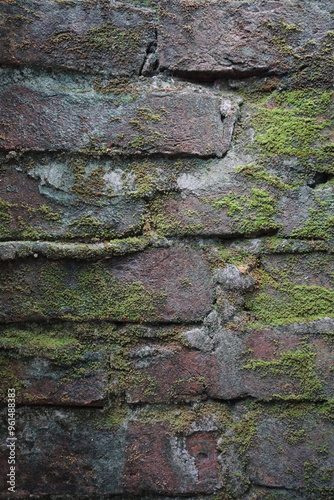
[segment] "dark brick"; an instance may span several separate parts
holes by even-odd
[[[136,154],[144,153],[187,154],[198,156],[222,156],[229,148],[238,110],[237,104],[210,91],[198,93],[188,89],[174,88],[159,91],[143,87],[132,89],[132,93],[125,95],[122,101],[119,96],[105,95],[95,95],[87,91],[87,85],[81,86],[74,82],[76,89],[66,90],[61,80],[53,80],[53,86],[49,78],[44,78],[37,84],[33,78],[29,86],[23,83],[10,84],[2,86],[0,109],[2,120],[0,149],[7,150],[17,149],[41,151],[60,151],[58,150],[104,153],[122,152]]]
[[[330,40],[325,38],[332,28],[330,13],[330,2],[312,2],[308,1],[298,4],[292,2],[270,1],[240,2],[209,2],[181,0],[163,0],[160,5],[161,29],[158,36],[159,56],[162,68],[168,68],[178,75],[209,79],[230,76],[245,76],[287,72],[296,70],[300,66],[309,65],[312,58],[320,55],[321,50],[325,50]]]
[[[2,281],[3,299],[1,311],[2,321],[13,321],[36,320],[56,318],[69,319],[108,319],[139,322],[156,320],[165,321],[195,321],[201,319],[210,309],[213,297],[209,267],[201,254],[188,248],[150,250],[132,256],[116,258],[95,263],[85,263],[73,260],[47,261],[42,258],[38,260],[33,258],[2,265]]]
[[[29,65],[68,69],[93,73],[107,73],[113,76],[139,74],[145,60],[147,47],[155,41],[155,29],[151,12],[120,3],[111,5],[104,2],[63,1],[20,0],[16,2],[0,2],[4,17],[0,33],[2,47],[0,59],[1,64],[20,65]]]

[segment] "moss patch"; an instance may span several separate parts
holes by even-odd
[[[40,316],[47,318],[59,317],[65,319],[111,319],[118,321],[140,322],[158,320],[158,312],[159,304],[165,299],[165,293],[161,291],[153,291],[149,289],[140,281],[122,281],[114,277],[109,268],[101,263],[81,264],[74,261],[61,264],[49,261],[47,265],[42,266],[36,278],[26,278],[32,273],[32,268],[22,265],[12,272],[9,280],[2,287],[2,291],[12,297],[13,314],[31,317]]]
[[[251,359],[243,367],[243,369],[257,371],[264,377],[275,377],[279,376],[286,377],[287,380],[296,381],[298,386],[296,390],[289,385],[288,389],[281,394],[274,394],[273,398],[298,400],[299,399],[314,400],[324,397],[322,389],[323,385],[316,368],[315,363],[316,353],[307,345],[303,345],[302,348],[291,351],[286,351],[280,354],[279,358],[271,361],[265,361],[261,359]]]
[[[334,317],[334,290],[329,290],[318,286],[296,285],[291,283],[287,284],[281,284],[275,281],[274,288],[258,293],[246,300],[246,308],[255,315],[256,320],[264,324],[272,325],[279,324],[285,324],[303,321],[309,321],[324,317]]]
[[[210,202],[213,207],[218,209],[227,208],[227,214],[232,218],[232,222],[236,232],[249,234],[264,230],[277,230],[281,226],[276,222],[274,217],[277,211],[277,201],[269,192],[261,189],[253,188],[249,194],[239,195],[231,193],[218,200]]]
[[[255,144],[263,158],[279,156],[294,156],[300,160],[311,159],[327,164],[333,156],[330,140],[326,133],[331,125],[330,106],[333,92],[325,92],[315,89],[298,90],[277,92],[263,102],[262,107],[255,116],[254,123],[256,131]],[[332,171],[329,165],[327,171]]]

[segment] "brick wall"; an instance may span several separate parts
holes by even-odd
[[[2,415],[0,469],[0,498],[95,499],[109,498],[241,500],[330,499],[334,497],[334,382],[333,142],[333,6],[330,0],[175,0],[114,2],[107,0],[2,0],[0,31],[0,357]],[[16,493],[8,492],[6,389],[15,387],[17,404]]]

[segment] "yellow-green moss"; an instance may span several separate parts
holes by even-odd
[[[61,266],[57,263],[49,262],[40,272],[38,279],[39,284],[37,293],[31,291],[29,284],[18,274],[16,279],[13,275],[13,293],[24,292],[20,298],[14,299],[16,304],[14,308],[17,313],[29,315],[36,313],[48,317],[60,317],[66,319],[77,319],[94,318],[99,319],[108,318],[119,321],[140,322],[158,319],[157,307],[165,297],[165,292],[147,290],[144,284],[138,281],[128,282],[122,282],[114,277],[106,267],[99,263],[85,264],[67,272],[66,266]]]
[[[324,137],[323,133],[331,124],[329,110],[333,92],[325,92],[315,89],[304,89],[289,91],[277,92],[265,100],[255,117],[254,124],[256,130],[255,143],[264,159],[269,156],[295,156],[300,160],[314,158],[318,160],[327,160],[331,153],[327,149],[330,141]]]
[[[310,208],[307,220],[302,227],[295,229],[290,236],[297,238],[314,239],[331,240],[333,238],[334,224],[334,217],[333,213],[334,201],[329,199],[325,201],[315,198],[316,208]]]
[[[281,283],[276,282],[271,290],[263,290],[246,299],[246,309],[253,313],[257,321],[263,324],[273,325],[278,324],[286,324],[294,322],[309,321],[324,317],[334,317],[334,290],[329,290],[319,286],[295,285],[292,283]]]
[[[251,178],[262,183],[262,181],[268,185],[279,188],[279,189],[286,190],[294,187],[284,182],[278,177],[268,173],[263,166],[257,165],[251,162],[250,164],[238,166],[235,170],[236,172]]]
[[[297,382],[299,387],[292,389],[290,385],[287,390],[279,394],[273,394],[274,398],[289,400],[290,399],[294,400],[303,399],[310,400],[314,399],[317,400],[323,398],[323,385],[318,373],[315,363],[316,354],[308,345],[304,345],[294,351],[291,350],[281,353],[278,359],[267,361],[260,359],[251,359],[243,367],[243,369],[257,371],[264,377],[275,377],[279,376],[286,377],[288,383],[290,379],[292,383]]]
[[[277,201],[269,192],[261,189],[253,188],[249,194],[243,195],[238,195],[232,192],[218,200],[210,202],[213,207],[218,209],[227,208],[227,214],[232,218],[232,225],[236,232],[250,234],[262,230],[273,230],[277,229],[281,226],[276,222],[274,217],[277,212]]]

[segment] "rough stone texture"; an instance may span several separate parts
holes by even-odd
[[[109,4],[101,2],[63,1],[20,0],[13,2],[1,1],[3,17],[0,34],[2,47],[0,59],[0,63],[17,66],[31,64],[46,67],[68,69],[96,73],[106,73],[115,76],[139,74],[146,58],[146,51],[155,40],[155,30],[151,13],[121,3]]]
[[[48,326],[44,328],[38,325],[28,328],[20,327],[16,326],[1,329],[0,369],[3,382],[0,398],[2,403],[6,403],[7,396],[6,388],[15,386],[17,403],[35,404],[103,406],[107,392],[108,379],[107,374],[107,355],[105,346],[86,345],[74,337],[73,328],[69,328],[70,332],[65,337],[65,332],[54,331]]]
[[[320,189],[316,191],[306,186],[283,193],[274,188],[265,186],[252,187],[252,182],[247,188],[241,187],[239,183],[226,190],[214,194],[206,192],[197,195],[186,188],[184,193],[178,194],[163,195],[152,203],[152,224],[155,229],[166,236],[181,235],[203,235],[228,237],[273,235],[286,236],[311,235],[310,231],[315,230],[315,235],[325,239],[333,234],[332,222],[324,219],[323,224],[326,228],[326,233],[321,224],[315,228],[313,224],[314,212],[320,211],[320,206],[331,206],[333,202],[333,194],[332,189]]]
[[[217,463],[218,454],[216,449],[217,433],[213,432],[194,432],[187,436],[170,435],[171,431],[169,424],[138,424],[133,425],[128,435],[128,441],[126,453],[127,459],[124,472],[126,478],[125,489],[132,493],[137,495],[143,492],[148,491],[163,494],[171,494],[176,490],[182,493],[212,493],[220,484]],[[156,438],[152,444],[152,433]]]
[[[181,88],[156,90],[149,88],[132,88],[123,100],[118,96],[114,97],[103,94],[96,95],[95,91],[76,84],[76,88],[69,90],[56,79],[46,75],[37,81],[31,78],[30,85],[23,81],[11,84],[10,75],[8,84],[2,84],[0,92],[1,99],[0,110],[2,118],[0,133],[1,137],[0,149],[5,150],[17,149],[41,151],[99,152],[104,153],[122,152],[135,154],[144,153],[186,154],[198,156],[222,156],[229,147],[239,106],[226,97],[222,98],[209,91],[197,93]]]
[[[329,500],[334,498],[333,411],[334,354],[333,181],[333,22],[331,0],[264,1],[146,0],[2,0],[0,30],[0,373],[1,385],[0,498],[60,500],[183,500]],[[8,492],[8,423],[6,407],[8,387],[16,390],[16,492]]]
[[[64,172],[61,165],[49,163],[43,167],[48,170],[48,177],[42,177],[39,183],[34,178],[38,178],[38,169],[32,169],[25,174],[22,166],[18,166],[14,169],[6,168],[0,182],[1,210],[1,219],[0,238],[4,240],[23,239],[77,239],[108,238],[137,234],[141,231],[145,206],[143,200],[132,198],[124,195],[116,196],[100,191],[94,168],[86,176],[84,168],[78,161],[73,170]]]
[[[1,307],[1,315],[2,321],[46,320],[59,318],[66,319],[108,319],[120,321],[175,321],[198,321],[209,311],[212,303],[213,292],[210,288],[210,275],[208,266],[201,254],[191,249],[175,248],[151,250],[137,255],[89,264],[73,260],[65,260],[51,263],[41,258],[38,262],[33,258],[8,265],[3,264],[1,289],[3,296]]]
[[[176,488],[183,495],[195,495],[202,492],[227,494],[232,498],[261,498],[246,492],[251,480],[263,487],[275,487],[284,489],[287,483],[292,491],[281,498],[298,498],[298,490],[294,494],[293,489],[304,488],[304,498],[314,498],[320,490],[323,498],[330,498],[333,484],[333,430],[330,420],[330,406],[324,404],[317,406],[302,403],[297,408],[290,404],[283,407],[239,403],[232,409],[226,404],[205,403],[194,407],[170,410],[164,413],[158,410],[130,412],[122,426],[116,425],[112,413],[106,414],[100,410],[84,409],[80,410],[35,408],[23,407],[18,412],[20,422],[17,433],[20,440],[20,471],[21,479],[17,496],[46,494],[71,495],[76,498],[95,495],[120,494],[143,498],[145,494],[170,495]],[[231,474],[238,473],[238,493],[232,489],[233,481]],[[46,439],[49,444],[47,449],[41,445]],[[37,475],[41,479],[37,482],[32,479]],[[248,459],[250,465],[246,469],[245,464]],[[79,473],[84,470],[84,477]]]
[[[88,410],[70,411],[66,409],[57,409],[47,410],[22,408],[19,414],[21,422],[18,426],[18,434],[21,438],[22,446],[20,450],[20,465],[17,470],[21,477],[19,491],[21,495],[38,494],[78,495],[102,493],[122,493],[122,472],[124,461],[124,449],[125,429],[98,429],[96,419],[100,414]],[[4,475],[1,479],[2,483],[1,488],[4,492]],[[33,478],[39,477],[38,482]]]
[[[330,14],[330,2],[325,1],[315,2],[266,1],[248,2],[232,1],[234,2],[173,0],[163,0],[160,4],[161,27],[158,40],[160,63],[163,68],[168,68],[178,75],[208,79],[213,79],[224,76],[235,76],[239,77],[275,73],[280,74],[296,70],[296,66],[308,65],[310,59],[316,55],[327,41],[326,36],[333,26]]]
[[[300,325],[299,331],[294,325],[239,333],[226,330],[215,324],[204,328],[190,330],[184,334],[192,349],[172,345],[165,347],[150,345],[135,348],[129,353],[130,364],[129,371],[126,376],[126,399],[129,403],[150,402],[170,402],[215,399],[228,399],[249,396],[267,401],[280,399],[293,400],[303,399],[320,400],[333,398],[333,386],[334,378],[331,370],[334,354],[331,333],[334,324],[333,320],[319,320],[309,325]]]

